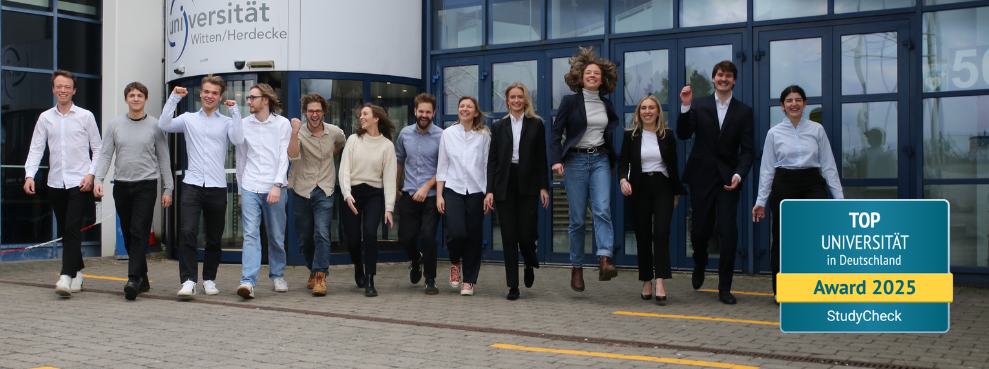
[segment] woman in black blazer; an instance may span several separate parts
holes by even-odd
[[[672,277],[669,244],[673,211],[678,203],[678,196],[688,194],[679,179],[675,137],[672,130],[667,128],[663,119],[661,105],[656,97],[648,95],[639,102],[633,118],[633,129],[625,131],[619,163],[619,174],[622,193],[627,196],[632,207],[638,256],[639,280],[643,281],[642,299],[650,300],[654,294],[657,301],[666,301],[666,296],[663,281]],[[651,282],[655,275],[655,295]]]
[[[510,290],[507,296],[509,300],[519,299],[518,256],[520,250],[524,260],[524,281],[527,288],[532,286],[534,279],[534,269],[539,267],[536,249],[539,203],[546,209],[549,203],[549,184],[546,151],[545,130],[542,119],[535,114],[528,89],[522,83],[514,82],[504,92],[509,115],[493,124],[487,167],[487,193],[484,204],[497,210],[500,223],[503,244],[507,284]]]

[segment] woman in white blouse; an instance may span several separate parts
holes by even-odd
[[[358,286],[365,288],[365,296],[372,297],[377,296],[373,278],[376,273],[378,226],[383,218],[390,230],[393,226],[392,216],[396,194],[397,165],[395,149],[390,137],[395,127],[388,117],[384,109],[377,105],[365,104],[359,115],[360,124],[348,139],[341,158],[339,173],[340,189],[349,208],[340,211],[349,253],[355,266],[355,280]],[[363,256],[361,249],[363,237]]]
[[[483,123],[486,114],[480,111],[477,100],[473,97],[465,96],[460,98],[458,105],[459,123],[444,130],[440,142],[436,177],[437,193],[436,199],[438,211],[444,215],[446,240],[451,262],[451,287],[461,287],[461,295],[473,295],[473,287],[477,280],[480,266],[483,236],[483,217],[492,209],[484,203],[487,181],[487,164],[491,139],[489,130]]]
[[[767,133],[760,170],[760,179],[758,197],[752,212],[754,223],[765,217],[765,208],[768,200],[772,211],[772,237],[771,250],[772,282],[775,296],[776,290],[776,277],[780,270],[780,237],[779,212],[781,200],[790,199],[827,199],[827,187],[835,199],[843,199],[843,192],[837,172],[836,164],[829,141],[822,126],[803,117],[803,111],[807,103],[805,93],[801,87],[795,85],[787,87],[781,94],[780,104],[787,119],[773,127]]]

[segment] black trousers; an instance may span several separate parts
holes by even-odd
[[[198,239],[200,227],[200,216],[202,215],[203,225],[206,233],[204,257],[202,274],[203,280],[215,280],[217,271],[221,258],[221,242],[225,224],[225,214],[227,203],[227,189],[223,187],[204,187],[183,183],[180,210],[180,248],[179,252],[180,282],[191,281],[198,282]]]
[[[482,254],[483,238],[483,223],[484,215],[483,204],[485,193],[460,194],[446,187],[443,192],[446,213],[444,218],[445,224],[446,241],[451,263],[462,263],[463,283],[477,284]]]
[[[691,186],[692,193],[690,197],[692,220],[692,225],[690,235],[693,248],[693,258],[696,269],[703,269],[707,267],[709,259],[707,244],[716,229],[720,238],[719,282],[718,286],[719,292],[730,292],[736,256],[738,238],[737,217],[737,208],[742,189],[741,185],[732,191],[725,190],[723,182],[719,181],[708,187]]]
[[[429,196],[422,202],[415,201],[410,194],[404,193],[400,200],[399,209],[401,220],[398,231],[399,241],[411,261],[421,261],[424,266],[423,272],[426,279],[436,279],[437,254],[437,245],[436,234],[440,216],[436,206],[436,196]]]
[[[673,211],[674,192],[670,179],[660,172],[654,173],[643,173],[637,186],[633,188],[633,194],[629,199],[632,205],[638,258],[639,276],[639,281],[649,281],[654,278],[665,279],[672,278],[669,246]]]
[[[513,288],[519,288],[518,265],[518,256],[521,251],[525,267],[539,268],[539,262],[536,252],[538,236],[538,217],[539,195],[523,195],[519,193],[518,164],[510,164],[507,190],[504,201],[496,201],[496,208],[501,230],[507,286]]]
[[[49,200],[53,208],[57,223],[57,232],[62,238],[62,264],[61,275],[66,275],[75,278],[76,274],[84,268],[81,250],[83,219],[85,209],[86,199],[78,186],[69,189],[55,188],[49,188]]]
[[[344,229],[348,249],[352,262],[356,265],[363,262],[366,274],[375,275],[378,252],[377,242],[378,238],[378,226],[382,221],[385,209],[384,194],[383,189],[374,187],[363,183],[352,187],[351,194],[354,199],[354,206],[359,211],[356,215],[344,201],[340,210],[341,219],[344,223]],[[363,239],[363,258],[362,255],[362,237]]]
[[[827,199],[827,185],[825,179],[821,176],[819,168],[814,168],[791,170],[777,167],[770,195],[768,199],[772,218],[772,234],[771,251],[772,281],[774,294],[776,295],[777,275],[780,271],[780,220],[779,216],[780,204],[784,199]]]
[[[157,196],[157,180],[149,180],[128,182],[124,181],[114,181],[113,195],[116,210],[120,220],[125,247],[129,255],[128,266],[128,280],[137,282],[142,278],[147,278],[147,269],[146,254],[149,243],[149,239]]]

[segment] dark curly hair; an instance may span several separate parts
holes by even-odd
[[[601,95],[606,95],[615,90],[617,79],[617,68],[615,64],[595,54],[593,46],[587,48],[579,47],[577,54],[569,58],[570,70],[563,78],[572,91],[576,93],[581,93],[583,86],[583,74],[586,67],[592,64],[596,65],[602,70],[602,79],[599,91]]]

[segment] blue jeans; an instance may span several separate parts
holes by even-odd
[[[600,152],[591,154],[585,153],[568,154],[563,162],[564,168],[564,181],[569,207],[569,229],[570,259],[574,268],[581,268],[584,259],[585,219],[586,209],[590,207],[593,221],[595,244],[598,256],[612,257],[614,245],[614,232],[610,215],[611,172],[607,154]]]
[[[259,272],[261,261],[260,225],[263,216],[265,223],[268,239],[269,269],[269,278],[282,277],[286,264],[286,254],[284,242],[286,227],[286,216],[287,190],[282,187],[279,201],[274,204],[267,204],[267,193],[259,194],[241,189],[242,226],[244,239],[242,255],[242,278],[241,283],[249,282],[257,286],[257,277]]]
[[[331,227],[333,212],[333,195],[327,197],[323,189],[316,187],[311,193],[308,199],[293,192],[293,207],[295,219],[295,227],[301,252],[304,256],[307,268],[313,273],[320,272],[327,273],[329,264],[331,241]]]

